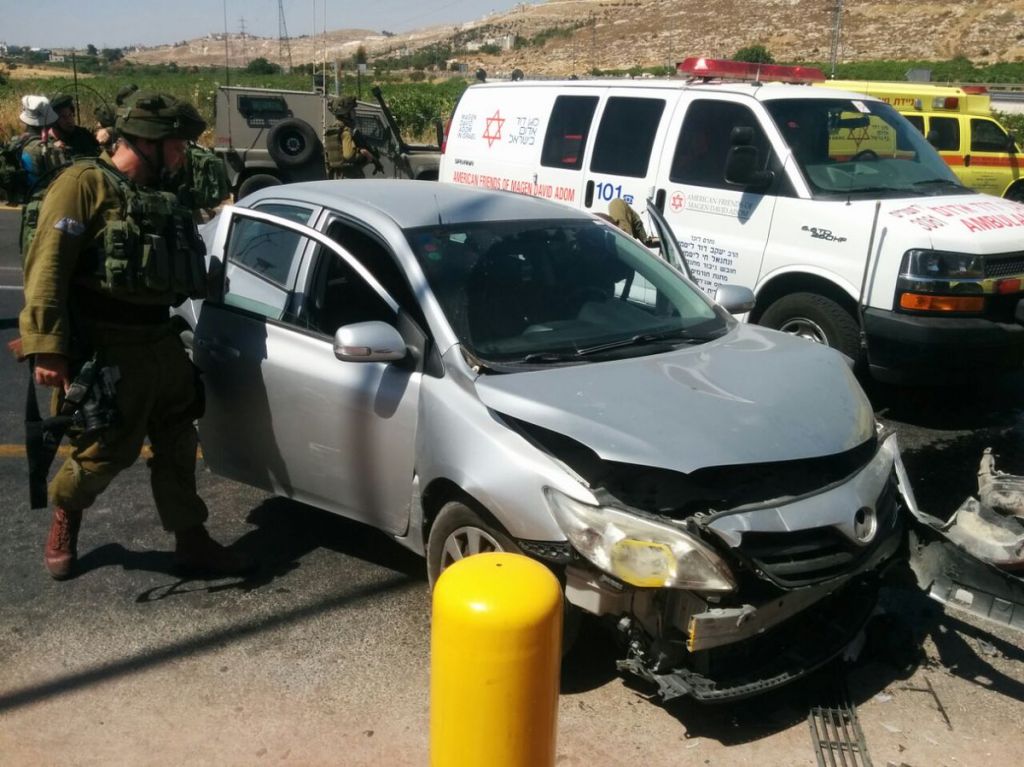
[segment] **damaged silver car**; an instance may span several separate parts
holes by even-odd
[[[214,297],[183,312],[194,332],[194,357],[205,376],[208,408],[199,428],[206,462],[217,473],[365,522],[426,557],[431,582],[454,560],[482,551],[518,551],[549,564],[564,584],[570,620],[582,612],[604,617],[624,639],[621,668],[656,684],[663,700],[686,695],[708,702],[749,696],[796,679],[839,654],[874,608],[880,575],[905,547],[906,508],[914,506],[894,436],[882,433],[846,359],[834,350],[732,318],[750,308],[751,293],[729,287],[715,304],[686,278],[672,234],[655,214],[666,251],[661,259],[612,226],[588,214],[524,196],[412,181],[347,181],[283,185],[257,192],[210,223],[205,233],[219,286]]]

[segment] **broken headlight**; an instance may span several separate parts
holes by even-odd
[[[631,585],[650,588],[671,587],[701,591],[728,592],[735,589],[736,582],[726,563],[710,548],[694,537],[674,527],[639,517],[624,511],[604,506],[595,506],[581,502],[552,488],[545,488],[545,495],[559,525],[575,549],[600,569]]]

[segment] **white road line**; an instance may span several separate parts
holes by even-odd
[[[0,271],[22,271],[22,267],[0,266]]]
[[[25,287],[20,285],[16,286],[4,285],[0,285],[0,290],[23,291]]]

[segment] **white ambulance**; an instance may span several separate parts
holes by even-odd
[[[648,200],[661,210],[679,239],[694,279],[711,294],[723,283],[751,287],[758,300],[746,319],[825,343],[866,364],[877,379],[903,383],[954,383],[1021,368],[1024,363],[1024,205],[976,193],[964,187],[918,130],[887,103],[866,96],[797,84],[825,79],[818,70],[688,58],[679,68],[688,80],[499,82],[473,85],[463,94],[450,123],[440,165],[440,181],[541,196],[602,214],[619,197],[646,216]]]

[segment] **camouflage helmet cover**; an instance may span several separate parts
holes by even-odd
[[[343,116],[351,114],[355,110],[356,104],[356,97],[349,95],[329,99],[328,106],[330,112],[336,116]]]
[[[50,104],[51,108],[56,112],[69,107],[74,108],[74,99],[72,95],[68,94],[60,94],[51,99]]]
[[[178,138],[195,141],[206,128],[206,123],[193,106],[168,94],[149,91],[139,91],[124,99],[123,104],[118,108],[115,126],[118,134],[138,137],[153,140],[160,140],[166,138]]]

